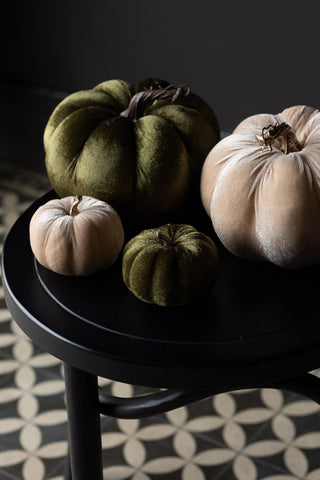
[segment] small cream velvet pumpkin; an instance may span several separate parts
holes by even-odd
[[[318,110],[307,106],[296,106],[285,109],[280,115],[260,114],[249,117],[240,123],[231,135],[220,141],[209,153],[203,166],[201,177],[201,197],[205,210],[211,218],[215,231],[226,248],[242,258],[261,261],[266,260],[284,268],[300,268],[320,261],[320,114]]]
[[[124,242],[124,232],[121,220],[116,211],[107,203],[88,196],[80,196],[74,197],[70,196],[65,198],[52,200],[41,206],[34,214],[30,222],[30,242],[33,253],[40,264],[49,269],[59,274],[84,276],[109,267],[115,262]]]

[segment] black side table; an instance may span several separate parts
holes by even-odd
[[[55,274],[40,266],[34,259],[29,242],[29,222],[34,211],[42,204],[55,197],[55,192],[51,191],[32,205],[17,221],[6,238],[2,258],[3,283],[7,305],[14,319],[30,338],[44,349],[64,362],[68,416],[71,471],[65,476],[74,480],[102,480],[100,421],[100,413],[121,418],[139,418],[170,410],[215,394],[238,389],[257,387],[281,388],[305,395],[320,403],[320,380],[308,372],[320,366],[320,306],[319,289],[320,267],[316,266],[297,271],[286,271],[273,266],[248,262],[236,258],[218,244],[221,263],[220,278],[211,292],[189,307],[166,308],[143,303],[134,297],[123,284],[121,273],[121,257],[108,271],[95,274],[89,277],[67,277]],[[130,384],[163,388],[160,392],[134,399],[120,399],[106,395],[98,389],[97,375]],[[211,226],[194,223],[199,219],[188,222],[203,231]],[[134,233],[129,226],[124,225],[129,237]]]

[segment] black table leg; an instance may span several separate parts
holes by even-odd
[[[99,407],[97,377],[77,369],[67,364],[64,365],[65,373],[66,397],[68,417],[69,441],[69,449],[72,478],[74,480],[102,480],[102,463],[101,440],[100,415]]]
[[[283,390],[290,391],[308,398],[312,400],[320,405],[320,378],[311,373],[305,373],[298,376],[279,381],[268,386],[271,388],[281,389]]]
[[[64,480],[72,480],[71,468],[70,461],[70,453],[68,449],[68,453],[66,457],[64,469]]]
[[[113,397],[104,393],[98,389],[97,377],[65,364],[65,376],[69,434],[69,453],[66,465],[65,480],[103,480],[102,463],[100,413],[117,418],[141,418],[164,412],[202,399],[226,390],[217,389],[202,391],[167,390],[145,396],[127,399]],[[264,386],[268,388],[281,389],[294,392],[309,398],[320,404],[320,379],[312,374],[308,373]]]

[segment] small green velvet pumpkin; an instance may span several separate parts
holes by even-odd
[[[145,218],[151,215],[172,213],[178,210],[194,186],[197,195],[201,169],[207,154],[219,139],[219,128],[215,114],[205,101],[191,92],[186,86],[174,86],[165,81],[149,79],[133,85],[121,80],[111,80],[103,82],[92,89],[74,93],[65,98],[55,109],[49,119],[44,132],[44,144],[46,155],[46,166],[49,179],[57,194],[61,197],[79,194],[91,196],[109,203],[120,212]]]
[[[193,302],[201,294],[210,289],[217,279],[219,267],[218,253],[214,242],[206,235],[198,231],[193,226],[182,224],[167,224],[158,229],[154,228],[145,230],[133,238],[126,244],[123,254],[122,272],[124,282],[130,291],[143,302],[153,303],[163,306],[186,305]]]

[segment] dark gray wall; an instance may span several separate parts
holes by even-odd
[[[228,1],[218,2],[207,0],[161,1],[141,0],[90,0],[58,0],[51,2],[32,0],[18,0],[7,7],[2,19],[2,45],[1,80],[26,87],[45,86],[50,91],[70,92],[89,87],[109,78],[122,78],[132,82],[151,76],[164,78],[173,83],[187,83],[213,107],[224,130],[232,130],[240,120],[253,113],[274,112],[295,104],[307,104],[319,108],[320,69],[319,64],[320,36],[320,0],[263,1]]]

